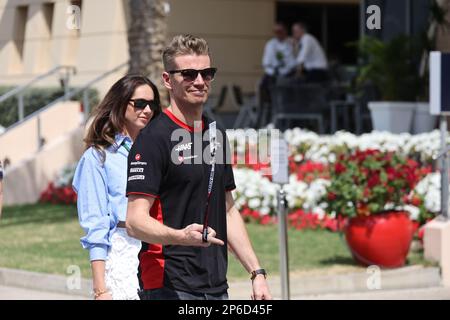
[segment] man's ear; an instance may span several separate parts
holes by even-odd
[[[168,90],[171,90],[172,89],[170,76],[168,72],[163,72],[162,77],[164,85]]]

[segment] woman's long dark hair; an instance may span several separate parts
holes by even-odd
[[[97,107],[94,112],[94,118],[89,128],[85,139],[86,149],[93,147],[102,154],[103,161],[105,158],[105,154],[104,150],[115,143],[115,135],[123,130],[125,126],[125,115],[128,103],[137,87],[144,85],[150,85],[154,95],[154,100],[159,108],[153,112],[152,120],[161,112],[160,97],[157,87],[146,77],[139,75],[126,75],[117,81],[110,89],[104,98]]]

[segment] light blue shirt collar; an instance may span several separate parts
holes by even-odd
[[[121,133],[117,133],[115,136],[115,143],[109,147],[109,151],[113,152],[117,152],[120,147],[125,140],[125,144],[126,142],[128,146],[131,146],[132,142],[131,138],[128,136]]]

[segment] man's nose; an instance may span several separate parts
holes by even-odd
[[[199,72],[195,80],[194,81],[194,85],[205,85],[205,81],[202,76],[200,72]]]

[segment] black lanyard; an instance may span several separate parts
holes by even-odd
[[[212,144],[211,157],[211,168],[208,185],[207,203],[206,204],[204,219],[203,230],[202,238],[203,242],[207,242],[208,230],[208,225],[209,205],[211,197],[213,184],[214,180],[215,170],[215,164],[216,160],[215,159],[217,146],[215,138],[211,139],[211,129],[210,131],[210,144]]]

